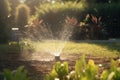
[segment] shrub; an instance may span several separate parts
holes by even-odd
[[[102,27],[103,25],[105,29],[106,27],[107,33],[108,31],[109,38],[119,38],[120,34],[119,32],[120,28],[119,27],[120,19],[119,15],[120,9],[119,10],[120,6],[120,3],[101,3],[97,4],[99,3],[93,4],[91,3],[90,5],[86,4],[79,2],[81,3],[66,2],[66,3],[62,4],[64,3],[57,3],[50,5],[52,4],[46,4],[40,5],[40,6],[36,8],[36,17],[40,19],[43,19],[45,23],[45,24],[49,25],[52,29],[54,31],[59,31],[60,29],[61,26],[62,28],[65,19],[66,17],[67,16],[76,18],[79,21],[77,22],[84,20],[85,16],[85,15],[90,14],[91,16],[91,14],[97,17],[101,17],[101,21],[100,25],[102,22]],[[76,33],[76,39],[77,37],[78,36],[80,36],[85,35],[83,33],[79,34],[80,33]],[[107,39],[107,37],[102,35],[104,39]],[[83,38],[84,40],[84,37]]]
[[[77,18],[79,15],[79,19],[80,21],[83,17],[83,14],[86,7],[84,3],[77,3],[79,4],[71,2],[67,2],[65,3],[55,3],[51,5],[52,4],[45,4],[41,5],[37,8],[36,9],[36,17],[40,19],[44,19],[43,20],[45,23],[46,24],[50,26],[52,30],[52,32],[55,31],[56,31],[56,32],[60,30],[60,28],[64,25],[64,21],[66,17],[67,16]]]
[[[108,37],[107,33],[108,34],[104,26],[101,21],[101,17],[97,17],[91,14],[92,15],[87,14],[86,17],[82,23],[81,21],[79,26],[80,28],[80,33],[78,34],[85,34],[80,36],[82,36],[82,39],[90,39],[94,40],[99,39],[97,40],[103,39],[107,39],[107,35]]]
[[[109,37],[112,38],[119,38],[120,34],[119,30],[120,30],[119,26],[120,24],[119,25],[120,21],[120,16],[119,18],[120,10],[120,3],[113,3],[107,4],[109,3],[105,3],[103,4],[91,4],[88,9],[88,13],[91,14],[95,15],[96,16],[100,16],[102,19],[101,20],[108,32],[109,33]]]

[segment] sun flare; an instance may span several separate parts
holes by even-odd
[[[23,3],[27,0],[20,0],[21,3]]]

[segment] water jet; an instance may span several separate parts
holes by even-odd
[[[40,21],[37,19],[32,21],[31,24],[26,25],[29,26],[26,28],[28,28],[26,32],[25,33],[26,39],[27,41],[27,43],[28,41],[34,50],[36,54],[36,52],[41,54],[39,55],[42,55],[42,53],[51,53],[49,54],[53,56],[55,61],[59,61],[61,60],[60,58],[60,54],[62,53],[65,46],[71,36],[74,29],[74,27],[75,25],[72,25],[75,19],[75,23],[76,25],[77,20],[76,22],[76,19],[67,17],[65,20],[65,22],[61,28],[60,30],[59,28],[55,30],[56,29],[52,29],[49,25],[45,25],[41,19]],[[45,55],[48,56],[50,55]],[[43,58],[42,56],[41,58]]]

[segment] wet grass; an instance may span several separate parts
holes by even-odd
[[[48,41],[46,42],[43,41],[39,42],[27,42],[30,44],[28,45],[25,47],[23,47],[27,50],[28,49],[30,50],[31,49],[38,52],[53,51],[53,50],[61,47],[63,48],[62,53],[69,54],[87,54],[97,56],[109,57],[113,57],[120,56],[120,42],[72,42],[70,41],[66,43],[61,41],[56,41],[50,42],[52,41]],[[22,44],[16,44],[18,43],[13,44],[14,43],[10,44],[4,44],[0,45],[0,53],[19,53],[21,52],[21,48],[20,45]]]

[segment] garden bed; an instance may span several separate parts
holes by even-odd
[[[28,75],[31,79],[32,80],[42,80],[44,79],[44,75],[48,73],[52,70],[53,66],[56,62],[57,61],[55,61],[53,56],[49,54],[44,54],[45,55],[43,56],[44,55],[39,53],[34,54],[32,53],[31,53],[33,57],[34,55],[34,59],[30,58],[32,59],[26,59],[22,57],[20,57],[20,54],[2,54],[0,57],[0,71],[1,73],[4,68],[8,68],[13,70],[20,66],[25,66],[25,69],[29,70],[28,71]],[[87,62],[90,58],[91,59],[95,61],[95,65],[96,63],[99,67],[100,73],[101,73],[103,69],[108,68],[109,68],[111,58],[99,57],[88,55],[86,55],[86,60]],[[77,59],[78,60],[80,58],[82,54],[61,54],[61,60],[59,61],[63,62],[67,61],[69,65],[69,71],[75,70],[74,69],[74,67]],[[118,57],[114,58],[112,58],[116,60],[120,58]],[[23,57],[23,55],[27,56],[29,54],[22,54]],[[44,57],[45,56],[46,56],[46,60]],[[43,59],[41,58],[43,57]],[[36,61],[35,59],[36,57]]]

